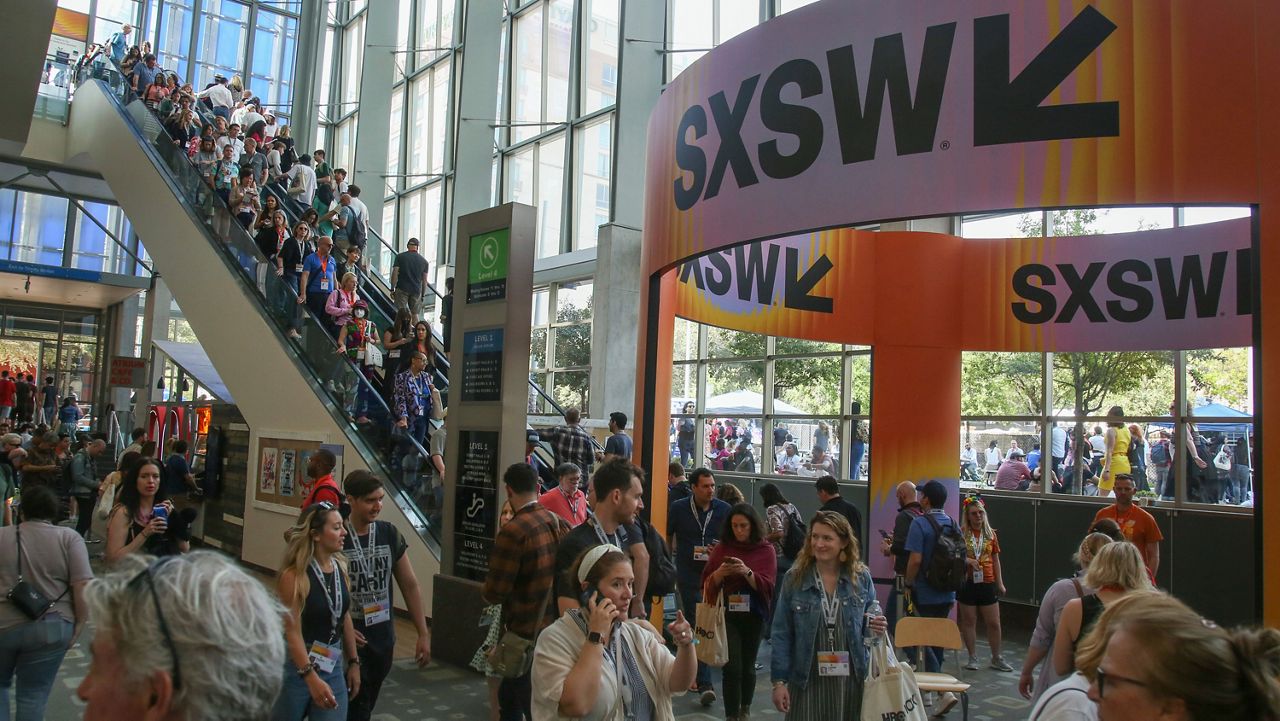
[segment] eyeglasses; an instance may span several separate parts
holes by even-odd
[[[155,560],[126,585],[131,588],[141,579],[145,579],[155,606],[157,619],[164,642],[172,658],[173,666],[172,680],[175,691],[181,689],[181,677],[177,650],[171,633],[162,610],[159,596],[154,581],[153,574],[155,570],[165,563],[174,559],[176,557],[168,557]]]
[[[1148,687],[1147,683],[1134,679],[1105,672],[1100,666],[1095,671],[1095,682],[1098,688],[1099,697],[1105,696],[1105,688],[1107,684],[1124,683],[1142,687]]]

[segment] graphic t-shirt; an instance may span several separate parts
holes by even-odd
[[[994,555],[1001,552],[997,536],[993,529],[991,535],[981,534],[975,534],[967,527],[962,531],[966,544],[968,557],[978,560],[983,576],[983,583],[995,583],[994,564]]]
[[[349,561],[352,600],[351,615],[356,629],[364,634],[369,644],[382,649],[390,648],[395,641],[393,613],[393,567],[406,552],[408,545],[393,524],[383,521],[374,521],[367,534],[357,538],[353,532],[349,532],[344,541],[344,551]]]

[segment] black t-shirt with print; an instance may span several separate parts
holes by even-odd
[[[370,525],[368,534],[356,538],[354,533],[349,532],[344,542],[344,552],[349,560],[352,600],[351,613],[354,627],[363,634],[371,646],[382,649],[394,646],[393,594],[393,567],[407,550],[407,544],[394,525],[385,521],[376,521]],[[368,624],[364,612],[376,604],[385,611],[386,620]]]

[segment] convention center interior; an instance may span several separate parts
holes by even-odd
[[[1280,525],[1266,522],[1265,468],[1280,468],[1280,444],[1264,445],[1264,419],[1280,418],[1280,281],[1280,187],[1280,141],[1265,118],[1280,117],[1280,2],[1251,0],[1,0],[11,55],[0,74],[0,380],[0,721],[569,721],[969,721],[1280,721]]]

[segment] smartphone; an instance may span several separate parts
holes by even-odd
[[[163,520],[167,523],[168,515],[168,507],[162,504],[153,505],[153,518],[159,518]]]
[[[883,529],[880,529],[879,532],[882,538],[885,539],[889,539],[891,538],[890,534]]]
[[[604,595],[597,590],[589,590],[583,592],[580,596],[580,600],[581,608],[585,611],[590,607],[588,602],[594,598],[594,602],[597,606],[605,599]]]

